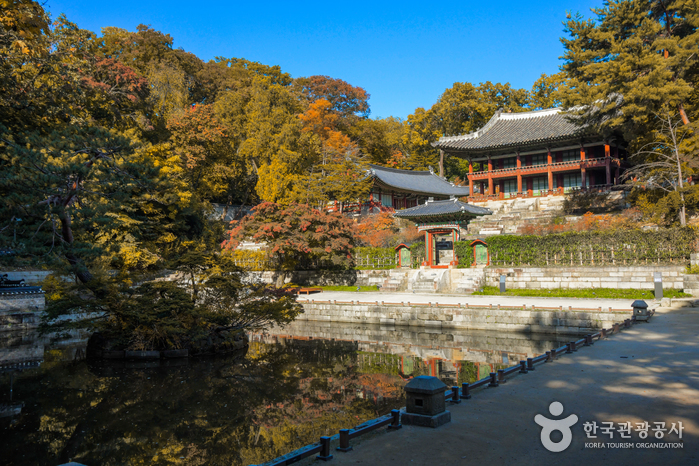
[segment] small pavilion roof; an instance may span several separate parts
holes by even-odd
[[[502,110],[497,111],[484,127],[475,132],[456,136],[442,137],[432,145],[436,148],[451,151],[473,151],[513,147],[523,147],[527,145],[559,140],[572,139],[585,133],[584,128],[576,125],[567,119],[561,108],[515,113],[503,113]]]
[[[442,219],[446,221],[460,220],[464,220],[478,216],[492,214],[492,211],[486,208],[473,205],[459,201],[456,199],[451,199],[440,201],[430,201],[412,208],[398,211],[394,214],[396,217],[403,218],[419,222],[439,221]]]
[[[370,175],[376,178],[383,184],[401,191],[413,192],[428,196],[469,196],[469,187],[457,186],[449,182],[430,171],[418,171],[395,169],[370,164],[369,169]]]

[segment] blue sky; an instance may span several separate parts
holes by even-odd
[[[372,117],[394,116],[405,118],[418,107],[429,108],[445,89],[457,82],[508,82],[515,87],[529,88],[541,73],[557,73],[563,49],[560,42],[566,11],[591,16],[590,8],[603,6],[601,0],[467,2],[317,2],[198,2],[174,0],[97,2],[82,0],[48,0],[45,7],[55,17],[62,13],[81,27],[98,33],[102,27],[113,26],[133,30],[143,22],[174,37],[174,44],[206,60],[219,56],[238,57],[271,65],[278,65],[293,76],[328,75],[364,88],[369,92]]]

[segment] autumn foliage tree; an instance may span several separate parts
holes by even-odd
[[[306,78],[300,78],[296,80],[296,85],[301,87],[303,96],[312,103],[322,99],[328,101],[333,112],[343,117],[355,116],[360,117],[367,117],[370,112],[368,102],[370,96],[363,88],[354,86],[340,79],[332,78],[328,76],[313,76]]]
[[[354,244],[350,220],[340,214],[327,212],[299,204],[284,206],[267,202],[263,202],[254,208],[252,214],[233,223],[222,246],[227,250],[235,250],[241,242],[245,240],[263,244],[270,260],[279,273],[277,284],[282,285],[288,272],[322,265],[329,268],[348,268],[351,264],[351,250]]]
[[[172,150],[179,158],[183,168],[182,173],[194,192],[202,199],[225,203],[230,193],[244,190],[239,184],[246,179],[247,166],[244,160],[237,156],[230,131],[216,114],[212,105],[196,105],[176,114],[168,120],[167,128],[171,133]]]
[[[52,321],[62,315],[95,311],[99,317],[77,323],[93,330],[112,330],[126,347],[177,345],[178,335],[187,334],[190,342],[224,327],[256,325],[293,318],[294,307],[284,296],[267,294],[236,279],[239,270],[232,266],[215,274],[214,259],[220,256],[222,224],[211,219],[211,201],[226,199],[254,184],[247,181],[248,160],[238,158],[244,137],[231,137],[239,127],[254,127],[258,112],[244,112],[238,127],[218,112],[213,95],[237,94],[242,102],[267,102],[269,119],[259,119],[258,132],[262,134],[278,108],[272,92],[260,85],[261,94],[271,98],[255,100],[251,89],[265,67],[248,62],[229,73],[247,79],[234,80],[226,73],[220,87],[200,85],[196,79],[205,64],[197,57],[173,46],[171,36],[141,25],[136,32],[106,27],[101,36],[78,27],[61,15],[49,29],[49,17],[38,2],[26,0],[0,2],[0,198],[0,262],[15,267],[47,267],[61,277],[72,276],[76,280],[55,280],[47,288],[47,319]],[[165,269],[190,271],[189,282],[205,285],[206,292],[200,294],[186,282],[151,283],[152,277]],[[296,121],[302,106],[292,97],[288,121]],[[143,300],[155,304],[147,311],[142,310]],[[203,303],[203,299],[218,295],[216,303]],[[275,138],[269,132],[257,141]],[[191,263],[198,257],[204,258],[196,267]]]
[[[413,242],[424,236],[417,229],[413,223],[405,220],[394,218],[390,212],[382,212],[382,213],[365,217],[359,222],[353,225],[358,246],[383,247],[392,247],[402,242],[407,243]]]
[[[314,199],[325,200],[331,199],[343,202],[353,201],[364,198],[368,194],[369,186],[366,175],[366,163],[356,144],[338,128],[339,115],[332,111],[332,105],[327,99],[319,99],[311,104],[306,112],[298,116],[303,123],[303,131],[314,134],[319,141],[320,151],[318,163],[312,166],[308,175],[310,191],[314,194]]]

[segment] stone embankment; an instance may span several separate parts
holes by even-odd
[[[498,286],[501,274],[506,276],[506,285],[508,289],[587,289],[604,288],[627,289],[654,289],[654,273],[661,273],[664,288],[685,289],[690,293],[695,292],[699,293],[699,281],[692,275],[687,275],[685,266],[650,266],[611,266],[589,267],[582,266],[554,267],[486,267],[458,269],[412,269],[366,270],[339,272],[325,272],[301,271],[295,272],[288,277],[288,281],[303,285],[355,285],[367,286],[378,285],[381,289],[389,291],[406,291],[467,294],[484,286]],[[275,272],[250,272],[248,276],[249,280],[272,284],[276,282]]]
[[[406,300],[399,302],[369,301],[345,301],[317,299],[302,301],[304,312],[296,320],[373,324],[413,327],[425,327],[447,329],[466,329],[523,332],[569,334],[590,333],[632,317],[632,311],[630,307],[623,309],[604,308],[542,307],[534,305],[526,306],[476,305],[444,303],[410,302],[410,295],[405,295]]]

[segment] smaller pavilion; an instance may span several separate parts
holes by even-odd
[[[376,165],[369,165],[369,175],[372,179],[373,184],[370,196],[370,202],[376,202],[383,206],[397,210],[409,208],[417,206],[432,198],[437,200],[468,196],[470,191],[468,186],[458,186],[435,174],[432,170],[426,171],[418,171],[388,168]]]
[[[405,210],[397,211],[394,216],[410,220],[417,224],[418,230],[425,233],[425,260],[422,265],[432,268],[445,268],[458,265],[459,259],[455,252],[454,245],[459,239],[459,230],[466,227],[469,221],[477,216],[488,215],[492,213],[489,209],[461,202],[454,198],[440,201],[429,200],[425,203]],[[471,261],[471,257],[462,259]]]

